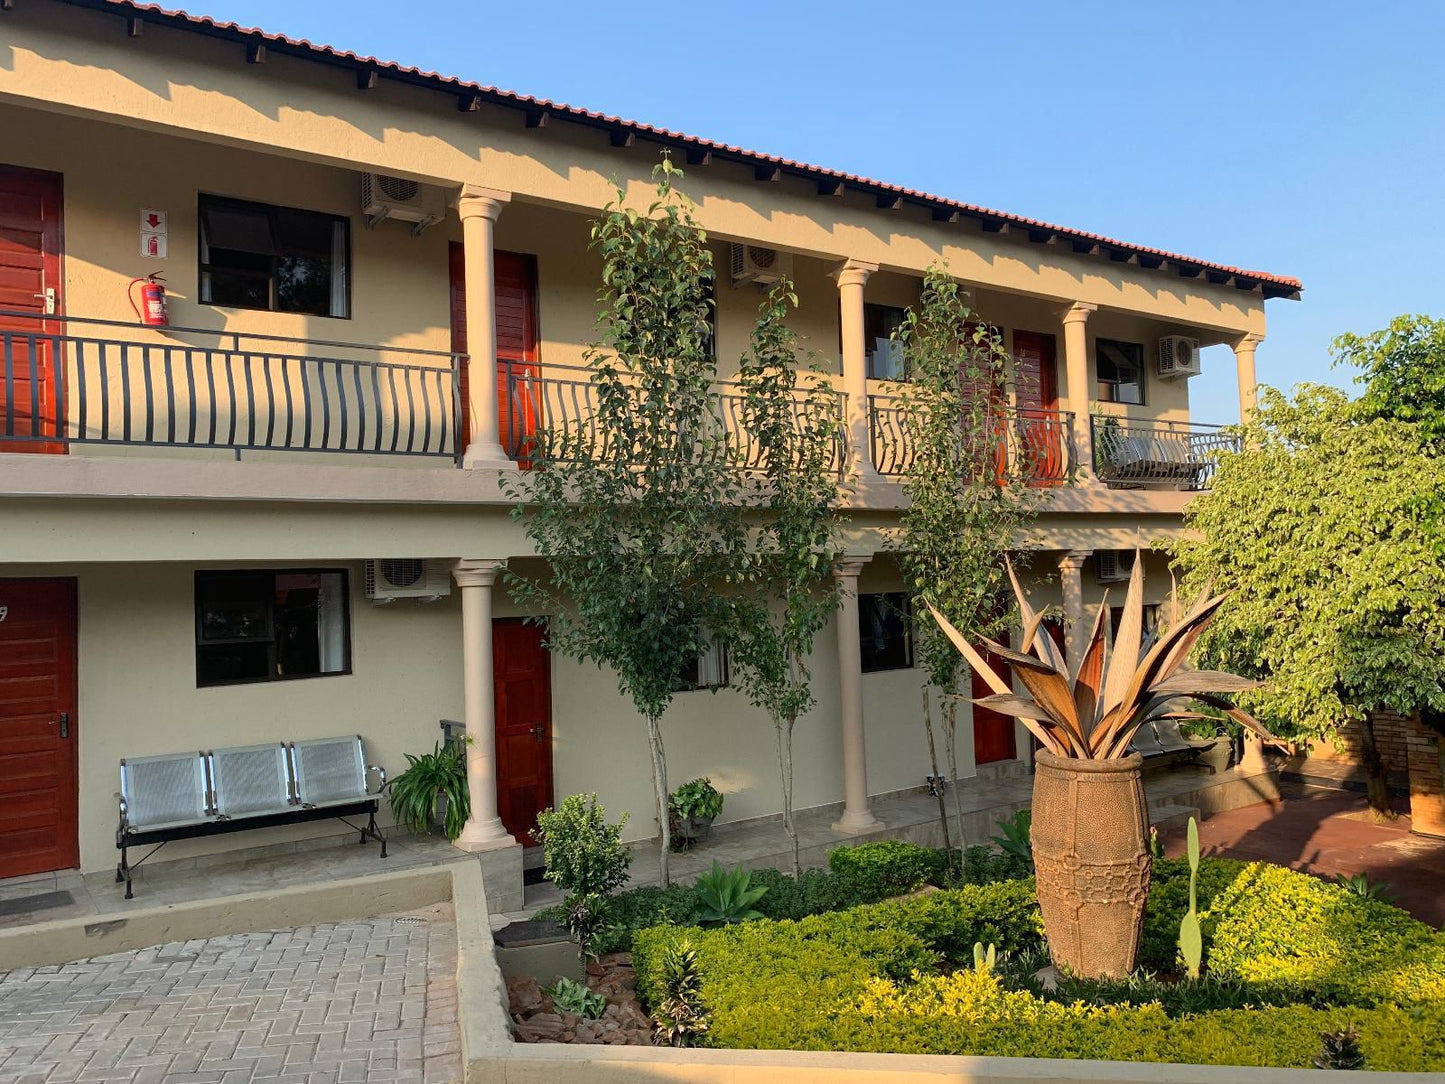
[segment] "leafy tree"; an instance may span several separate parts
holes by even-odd
[[[1335,365],[1347,364],[1361,370],[1356,381],[1366,387],[1357,409],[1364,418],[1391,418],[1416,424],[1422,441],[1438,453],[1445,451],[1445,321],[1419,315],[1400,315],[1387,328],[1365,335],[1343,334],[1332,344]]]
[[[1213,580],[1234,592],[1200,643],[1201,663],[1264,680],[1265,687],[1239,695],[1240,705],[1295,736],[1328,739],[1353,719],[1361,722],[1371,805],[1381,814],[1389,811],[1383,764],[1373,736],[1376,712],[1445,711],[1445,460],[1422,451],[1420,426],[1388,417],[1362,418],[1359,405],[1335,388],[1302,384],[1292,399],[1262,388],[1262,407],[1242,430],[1245,450],[1222,457],[1211,491],[1192,502],[1185,515],[1191,536],[1173,545],[1188,591]]]
[[[996,636],[1008,621],[1006,552],[1027,548],[1026,532],[1037,507],[1037,495],[1008,463],[1008,428],[1012,423],[1004,403],[1010,357],[997,332],[973,313],[957,281],[939,266],[927,271],[919,304],[909,312],[898,334],[909,375],[899,394],[911,462],[903,485],[911,503],[902,516],[897,545],[906,584],[919,612],[929,603],[968,637]],[[943,734],[960,848],[964,847],[961,798],[957,784],[957,698],[970,671],[936,622],[922,621],[917,624],[917,655],[930,685],[942,695]],[[925,688],[925,723],[932,749],[933,735]],[[941,809],[947,847],[948,822]]]
[[[735,675],[752,704],[767,712],[775,727],[781,784],[783,824],[791,842],[793,876],[801,872],[799,839],[793,816],[793,733],[797,719],[815,705],[808,662],[816,637],[840,603],[831,565],[836,555],[840,485],[837,458],[843,428],[837,395],[816,365],[798,369],[796,337],[785,324],[788,313],[798,302],[791,283],[783,281],[766,296],[739,374],[743,424],[755,472],[751,504],[765,511],[753,534],[755,564],[749,580],[737,593],[729,649]]]
[[[591,228],[592,246],[603,256],[598,342],[588,351],[592,415],[587,426],[557,426],[536,434],[535,468],[515,484],[515,515],[548,565],[547,577],[510,576],[513,594],[537,612],[548,612],[548,645],[564,654],[611,668],[646,724],[658,823],[661,880],[668,885],[670,838],[665,750],[660,725],[686,663],[707,648],[708,628],[724,628],[729,613],[716,587],[737,581],[748,568],[746,535],[715,387],[716,367],[710,344],[711,256],[686,198],[673,186],[680,173],[665,156],[655,171],[656,196],[645,212],[625,205],[621,190]]]

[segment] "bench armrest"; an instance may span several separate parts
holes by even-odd
[[[119,821],[118,834],[123,835],[128,827],[128,804],[123,793],[115,791],[114,796],[118,803],[119,817]]]
[[[365,768],[368,773],[375,772],[379,776],[380,780],[376,793],[380,794],[381,790],[385,787],[387,780],[386,772],[383,768],[377,765],[369,765]]]

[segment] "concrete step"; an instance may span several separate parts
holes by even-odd
[[[1149,808],[1150,824],[1162,833],[1173,828],[1185,829],[1189,820],[1191,816],[1200,823],[1203,819],[1199,807],[1179,804],[1160,804]]]

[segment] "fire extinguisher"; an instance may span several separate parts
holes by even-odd
[[[163,276],[157,272],[143,278],[133,279],[128,287],[128,299],[141,323],[148,326],[166,326],[169,322]],[[135,286],[140,285],[140,306],[135,301]]]

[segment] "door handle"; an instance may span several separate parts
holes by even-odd
[[[543,743],[545,732],[545,725],[541,722],[537,722],[532,728],[532,732],[538,744]]]
[[[47,287],[43,292],[34,294],[33,297],[44,300],[44,312],[48,315],[52,315],[56,313],[57,309],[56,288],[52,287]]]
[[[65,739],[69,738],[70,713],[62,711],[59,715],[59,734],[60,738]]]

